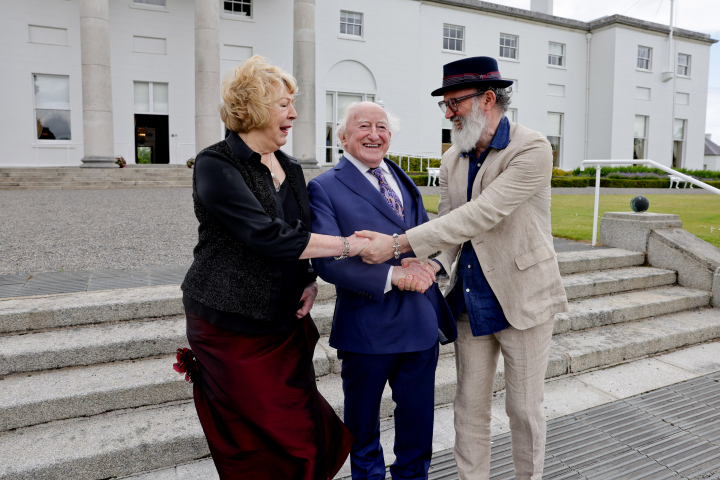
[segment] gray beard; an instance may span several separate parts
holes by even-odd
[[[451,142],[461,153],[473,151],[486,129],[488,121],[481,109],[479,104],[473,100],[473,105],[471,111],[468,115],[459,118],[461,129],[453,122],[451,133]]]

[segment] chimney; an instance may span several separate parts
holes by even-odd
[[[550,15],[553,15],[553,0],[531,0],[531,6],[530,10],[536,12],[542,13]]]

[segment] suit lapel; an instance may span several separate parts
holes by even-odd
[[[336,178],[354,192],[367,201],[372,205],[380,212],[404,231],[408,227],[400,217],[390,206],[387,201],[362,173],[344,157],[343,157],[335,168],[337,171]]]
[[[386,161],[393,172],[402,192],[403,200],[403,205],[405,212],[405,221],[407,230],[423,223],[424,219],[420,207],[419,209],[420,202],[418,197],[421,195],[417,187],[409,176],[397,165],[391,161]]]

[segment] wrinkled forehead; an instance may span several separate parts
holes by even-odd
[[[350,118],[357,124],[361,123],[388,124],[388,120],[386,112],[380,107],[376,108],[358,108],[353,111]]]

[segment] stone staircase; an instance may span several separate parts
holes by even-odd
[[[105,169],[70,167],[4,168],[0,168],[0,190],[41,189],[88,189],[186,187],[192,187],[192,170],[183,165],[161,165],[128,165],[124,168],[111,168]]]
[[[4,300],[0,301],[0,479],[101,479],[121,477],[207,458],[209,452],[191,400],[192,388],[172,368],[175,348],[187,345],[180,292],[176,285]],[[570,311],[557,316],[547,378],[580,372],[720,338],[720,309],[709,308],[710,292],[677,286],[677,272],[645,266],[645,255],[620,249],[558,253],[558,261],[570,302]],[[324,283],[312,312],[322,336],[313,356],[318,387],[341,416],[343,399],[337,354],[328,344],[334,306],[334,288]],[[456,387],[453,345],[442,346],[436,381],[436,405],[452,402]],[[389,389],[385,393],[381,409],[383,417],[391,416],[393,407]],[[501,360],[496,377],[495,391],[504,389],[504,374]]]

